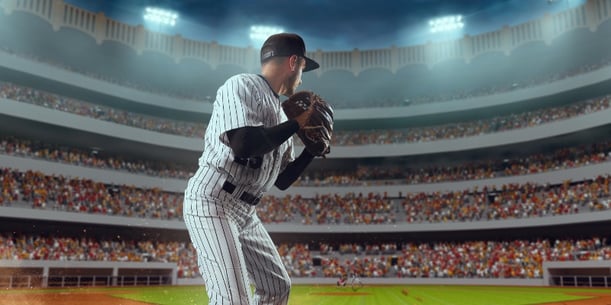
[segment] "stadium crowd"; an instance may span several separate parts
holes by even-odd
[[[611,203],[611,198],[609,192],[609,175],[596,177],[592,180],[584,180],[577,183],[566,181],[561,185],[543,185],[530,183],[514,184],[505,184],[498,187],[485,187],[481,190],[471,190],[425,193],[408,193],[402,202],[406,217],[407,223],[423,223],[479,221],[485,220],[524,219],[525,218],[575,214],[588,210],[593,211],[609,210]]]
[[[13,84],[0,82],[0,98],[4,98],[27,103],[73,114],[90,117],[96,119],[153,131],[170,134],[192,137],[202,138],[206,127],[204,123],[180,121],[137,113],[111,107],[100,104],[96,104],[75,99],[51,93],[36,89]]]
[[[588,180],[568,182],[561,185],[542,185],[530,183],[504,185],[450,192],[407,193],[401,198],[392,198],[385,194],[320,194],[313,198],[288,195],[282,198],[264,196],[258,207],[260,217],[264,223],[337,224],[364,224],[423,223],[454,222],[531,218],[608,210],[611,205],[611,197],[609,193],[609,175]],[[107,185],[87,179],[70,178],[59,175],[49,175],[35,171],[22,171],[0,168],[2,186],[0,205],[94,214],[172,220],[180,220],[182,216],[182,194],[167,192],[157,188],[142,189],[126,185]]]
[[[461,138],[537,126],[543,124],[587,114],[608,109],[611,103],[611,95],[576,102],[572,104],[496,117],[465,122],[449,123],[443,125],[396,129],[344,131],[339,129],[333,133],[332,145],[348,146],[411,143],[425,142]],[[193,138],[202,138],[205,131],[206,125],[202,123],[179,121],[136,113],[82,101],[38,90],[9,83],[0,83],[0,97],[54,109],[134,127]]]
[[[165,192],[157,188],[151,189],[139,189],[132,186],[122,185],[107,185],[87,179],[70,178],[59,175],[46,175],[40,172],[30,171],[22,172],[6,169],[0,169],[0,174],[2,185],[2,193],[0,197],[0,205],[10,205],[19,206],[18,203],[27,202],[31,208],[105,215],[162,219],[180,219],[182,215],[182,194]]]
[[[15,260],[47,260],[70,261],[105,261],[128,262],[173,262],[178,264],[178,276],[187,278],[199,276],[194,248],[191,243],[175,241],[163,242],[152,240],[101,240],[91,237],[48,237],[37,235],[30,235],[5,233],[0,235],[0,259]]]
[[[401,246],[402,250],[395,268],[397,276],[404,277],[435,277],[450,278],[454,277],[481,278],[540,278],[544,275],[542,265],[544,261],[562,261],[611,260],[611,250],[605,238],[595,238],[580,240],[556,240],[540,239],[532,241],[521,240],[505,241],[472,241],[456,243],[443,242],[437,243],[406,243]]]
[[[482,160],[443,165],[439,164],[428,165],[415,165],[407,162],[391,165],[371,165],[359,164],[355,170],[313,170],[305,172],[295,185],[304,186],[347,186],[352,185],[357,186],[403,184],[418,184],[488,179],[511,176],[524,175],[548,172],[556,170],[568,169],[611,161],[611,141],[602,141],[589,145],[582,145],[571,147],[563,147],[547,153],[539,153],[522,156],[517,156],[513,159],[498,159]]]
[[[480,240],[456,242],[428,242],[424,243],[406,242],[379,244],[372,243],[356,244],[339,244],[335,248],[328,244],[319,244],[317,249],[310,249],[310,245],[301,243],[290,244],[283,243],[276,246],[291,277],[336,277],[350,273],[356,273],[363,277],[458,278],[541,278],[543,261],[596,260],[611,260],[611,247],[606,236],[582,239],[543,239],[498,241],[490,240]],[[191,243],[180,241],[101,239],[90,237],[68,237],[6,233],[0,234],[0,259],[15,260],[103,261],[134,262],[177,262],[179,278],[192,278],[199,277],[196,254]],[[320,266],[314,263],[314,257],[320,261]]]
[[[157,177],[181,179],[187,179],[195,172],[195,168],[188,168],[176,162],[147,161],[140,159],[129,159],[120,155],[108,154],[92,149],[86,149],[74,147],[70,147],[54,144],[46,143],[40,140],[33,140],[18,138],[11,136],[0,136],[0,154],[38,159],[100,169],[107,169]]]
[[[379,166],[362,164],[351,170],[306,170],[302,176],[295,184],[301,186],[329,186],[411,184],[474,180],[540,173],[577,167],[611,161],[611,141],[602,141],[589,145],[582,145],[571,147],[563,147],[549,153],[536,153],[510,160],[482,160],[475,162],[463,162],[456,164],[421,166],[415,169],[413,164],[405,163]],[[187,179],[195,172],[195,168],[189,168],[176,162],[168,163],[157,161],[129,160],[119,155],[108,155],[94,150],[62,146],[41,141],[18,138],[11,136],[0,136],[0,154],[40,159],[102,169],[109,169],[164,178]]]
[[[611,103],[611,95],[578,102],[569,105],[554,107],[502,116],[465,122],[452,123],[436,126],[419,127],[400,129],[361,130],[355,131],[337,130],[333,135],[333,144],[341,146],[393,144],[427,142],[462,138],[537,126],[548,123],[608,109]]]

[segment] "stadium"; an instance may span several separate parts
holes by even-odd
[[[316,91],[335,107],[335,128],[330,155],[315,159],[297,183],[284,192],[273,188],[256,208],[276,244],[296,288],[318,287],[325,292],[304,292],[310,299],[291,303],[338,304],[324,299],[339,293],[355,299],[372,293],[373,286],[392,287],[399,297],[393,304],[464,304],[431,300],[433,293],[419,295],[418,288],[439,287],[520,288],[585,289],[573,304],[608,304],[611,292],[611,198],[609,184],[611,168],[611,0],[589,0],[580,5],[519,24],[451,40],[375,49],[308,50],[308,56],[320,62],[321,68],[304,76],[303,89]],[[15,292],[105,288],[147,290],[193,287],[205,297],[198,261],[181,215],[186,182],[196,169],[216,90],[229,76],[260,69],[258,48],[233,46],[165,34],[116,20],[59,0],[0,0],[0,222],[0,295],[11,304],[56,304]],[[365,286],[342,290],[336,285],[340,276],[356,272]],[[170,304],[174,301],[142,301],[136,304]]]

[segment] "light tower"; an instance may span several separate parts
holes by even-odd
[[[152,7],[146,7],[144,11],[143,16],[144,20],[157,24],[162,25],[171,26],[175,26],[177,22],[178,18],[178,14],[175,12],[169,10]]]
[[[461,30],[465,25],[462,15],[452,15],[450,16],[446,16],[433,19],[429,20],[429,28],[431,33],[449,32],[454,31]]]
[[[284,28],[276,26],[256,25],[252,25],[250,28],[250,34],[249,36],[252,42],[258,44],[262,43],[271,35],[284,32]]]

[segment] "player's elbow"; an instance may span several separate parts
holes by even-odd
[[[229,145],[234,155],[238,157],[248,157],[251,152],[252,148],[251,149],[250,144],[247,140],[249,135],[249,128],[239,128],[232,130],[228,131],[227,134],[229,141]]]
[[[275,186],[279,189],[283,191],[288,189],[291,185],[292,184],[284,182],[276,181],[275,184]]]
[[[247,143],[233,142],[231,144],[231,149],[233,153],[236,157],[243,158],[247,158],[251,156],[252,154],[252,149],[246,145],[245,144]]]

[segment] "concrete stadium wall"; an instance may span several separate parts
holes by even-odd
[[[121,286],[122,278],[129,278],[130,283],[139,283],[131,280],[138,276],[147,276],[151,277],[160,276],[168,277],[171,284],[177,284],[177,265],[173,263],[149,262],[121,262],[99,261],[70,261],[48,260],[0,260],[0,278],[3,279],[2,283],[11,283],[11,278],[16,279],[22,277],[21,270],[34,270],[26,275],[40,280],[40,287],[48,287],[50,278],[83,277],[99,276],[100,277],[108,277],[110,281],[108,286]],[[32,286],[38,286],[36,283]]]
[[[544,272],[543,279],[544,284],[551,286],[585,286],[589,287],[593,286],[600,287],[611,287],[611,262],[607,261],[563,261],[547,262],[548,261],[542,263]]]
[[[120,278],[125,270],[134,270],[125,276],[138,276],[138,270],[147,270],[148,275],[152,272],[170,276],[172,285],[204,285],[203,278],[177,278],[177,268],[175,263],[139,262],[113,262],[91,261],[60,261],[38,260],[0,260],[0,278],[27,276],[40,280],[42,287],[47,287],[49,278],[53,277],[90,276],[96,275],[101,277],[106,276],[113,279],[110,286],[120,285]],[[469,285],[492,286],[552,286],[552,276],[558,276],[558,270],[569,270],[568,275],[578,275],[583,277],[592,276],[606,277],[611,280],[611,267],[608,261],[567,261],[563,262],[543,262],[544,276],[540,279],[496,278],[360,278],[364,285]],[[336,285],[337,278],[303,277],[293,277],[291,282],[295,285]],[[20,270],[28,270],[27,275],[20,275]]]
[[[498,279],[494,278],[484,279],[436,278],[360,278],[364,285],[469,285],[492,286],[545,286],[542,279]],[[307,278],[293,277],[291,280],[293,285],[336,285],[338,278],[321,278],[315,277]],[[203,279],[178,279],[177,285],[204,285]]]

